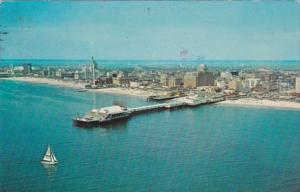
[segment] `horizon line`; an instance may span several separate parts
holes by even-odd
[[[205,61],[300,61],[300,57],[299,59],[184,59],[186,60],[180,59],[96,59],[94,60],[105,61],[200,61],[198,62]],[[87,59],[62,59],[58,58],[54,59],[53,58],[49,59],[41,58],[21,58],[17,59],[9,58],[0,58],[0,62],[2,60],[69,60],[84,61],[91,60],[91,58]]]

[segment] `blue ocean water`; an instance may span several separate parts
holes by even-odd
[[[261,60],[97,60],[98,66],[102,68],[111,69],[116,69],[123,68],[140,66],[141,67],[157,67],[161,68],[180,67],[198,67],[199,64],[205,64],[209,67],[216,68],[239,68],[237,69],[248,67],[264,67],[276,69],[300,70],[300,61],[298,60]],[[57,60],[19,59],[0,59],[0,66],[8,66],[15,65],[13,66],[21,65],[25,63],[31,63],[32,65],[39,66],[72,67],[76,66],[81,67],[91,63],[91,60]]]
[[[121,101],[132,107],[148,104],[144,99],[135,97],[119,96],[89,92],[76,92],[72,89],[10,81],[0,80],[0,191],[133,191],[273,191],[296,192],[300,190],[300,111],[207,105],[196,108],[159,112],[136,116],[124,122],[110,126],[91,129],[86,129],[73,127],[71,119],[78,113],[87,111],[94,107],[109,106],[116,100]],[[60,163],[53,168],[44,167],[40,163],[49,143]]]

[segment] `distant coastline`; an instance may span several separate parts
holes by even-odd
[[[186,67],[198,67],[199,63],[204,63],[208,66],[212,68],[227,68],[228,66],[236,68],[254,67],[271,68],[276,68],[295,70],[299,69],[300,64],[300,60],[243,60],[217,59],[189,60],[185,60],[184,62],[180,59],[117,59],[96,59],[96,61],[100,67],[107,69],[115,69],[135,67],[137,66],[142,67],[148,67],[171,68],[179,66],[183,64]],[[25,63],[30,63],[35,66],[48,66],[53,67],[72,66],[81,67],[86,65],[90,63],[90,59],[0,59],[0,64],[3,66],[16,66],[21,65]]]
[[[68,81],[60,80],[45,78],[25,77],[13,77],[9,78],[2,78],[5,80],[9,80],[25,82],[36,84],[46,84],[60,87],[64,87],[76,89],[85,89],[85,84],[85,83],[80,82]],[[125,95],[132,96],[145,97],[145,98],[158,93],[155,92],[146,90],[137,89],[125,88],[118,87],[114,87],[112,88],[92,89],[86,89],[88,91],[92,91],[102,93],[114,94],[119,95]]]

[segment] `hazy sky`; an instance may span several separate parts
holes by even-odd
[[[27,58],[32,59],[36,58],[43,59],[89,59],[92,55],[97,59],[181,59],[180,50],[188,50],[187,59],[194,59],[198,56],[203,56],[207,59],[246,59],[259,60],[264,59],[277,60],[286,59],[291,60],[300,59],[300,4],[295,1],[267,1],[261,2],[257,1],[249,2],[242,1],[232,2],[179,2],[173,1],[163,2],[159,1],[141,2],[132,1],[122,2],[91,1],[87,2],[66,2],[5,2],[0,5],[0,18],[1,28],[7,30],[9,34],[1,36],[1,58],[11,58],[18,59]]]

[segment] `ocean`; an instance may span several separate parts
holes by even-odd
[[[184,109],[151,113],[133,117],[126,121],[103,127],[88,129],[73,127],[71,118],[78,114],[86,112],[95,107],[110,106],[115,100],[120,101],[131,107],[151,104],[144,99],[139,97],[110,95],[102,93],[86,92],[76,92],[72,89],[46,85],[0,80],[0,191],[71,191],[75,192],[92,191],[249,191],[270,191],[299,192],[300,185],[300,111],[225,106],[221,105],[206,105],[191,109]],[[44,167],[40,162],[46,151],[49,143],[60,163],[53,167]]]

